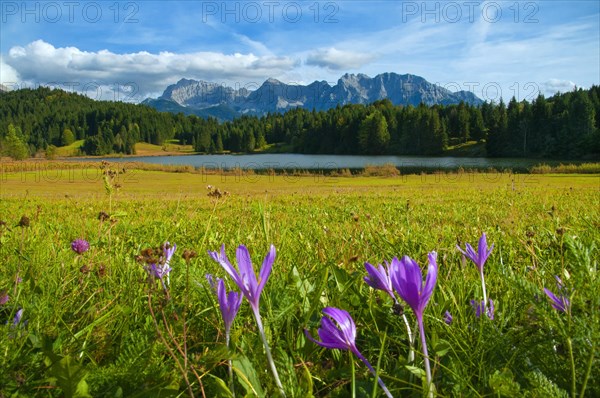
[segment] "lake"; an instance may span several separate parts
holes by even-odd
[[[369,165],[377,165],[392,164],[400,168],[413,169],[432,169],[449,170],[461,167],[483,169],[491,168],[502,169],[507,168],[523,170],[541,163],[556,165],[561,162],[536,159],[531,159],[456,157],[376,156],[346,155],[273,154],[249,154],[235,155],[226,154],[222,155],[197,155],[130,157],[112,157],[75,160],[121,162],[125,163],[134,162],[140,162],[167,165],[187,165],[199,168],[203,167],[207,169],[230,169],[237,168],[258,170],[265,169],[308,170],[361,169]]]

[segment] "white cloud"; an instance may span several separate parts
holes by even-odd
[[[179,53],[163,52],[155,54],[144,51],[135,53],[117,54],[107,50],[92,52],[83,51],[75,47],[55,48],[52,44],[37,39],[24,47],[18,46],[12,47],[4,61],[11,68],[6,71],[15,71],[23,82],[55,86],[80,87],[117,87],[125,85],[136,87],[138,100],[162,92],[167,85],[175,82],[184,77],[210,81],[245,84],[249,81],[263,80],[267,77],[278,77],[299,65],[298,61],[292,58],[272,55],[257,56],[252,53],[244,54],[226,54],[214,52]]]
[[[553,95],[559,92],[561,93],[565,93],[573,90],[577,85],[573,82],[568,80],[564,80],[552,78],[547,81],[546,80],[543,84],[544,95],[549,96]]]
[[[16,70],[10,66],[5,63],[3,58],[0,54],[0,84],[3,84],[8,87],[17,84],[20,80],[19,76]]]
[[[346,70],[359,68],[375,59],[375,55],[371,54],[340,50],[333,47],[325,49],[319,49],[308,54],[306,61],[307,65],[312,65],[329,68],[335,70]]]

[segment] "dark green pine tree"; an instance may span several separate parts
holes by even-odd
[[[491,113],[489,122],[490,124],[488,130],[488,137],[486,143],[487,155],[495,157],[502,156],[506,153],[507,137],[507,109],[502,99],[499,104],[493,107]]]
[[[386,152],[390,138],[386,119],[379,110],[375,110],[360,123],[358,138],[361,152],[365,154],[374,155],[380,155],[386,153]]]

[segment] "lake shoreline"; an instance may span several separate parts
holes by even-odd
[[[20,172],[45,170],[98,168],[101,162],[107,162],[121,169],[173,172],[172,173],[238,174],[301,175],[358,176],[373,176],[392,177],[401,175],[447,173],[490,173],[545,174],[551,173],[566,174],[600,174],[600,162],[564,161],[541,162],[531,159],[524,162],[518,159],[493,159],[463,158],[381,157],[339,156],[333,159],[327,156],[316,157],[309,155],[291,155],[287,157],[280,155],[196,155],[195,160],[192,156],[136,157],[109,158],[105,157],[83,158],[69,158],[50,160],[39,158],[26,161],[12,161],[0,158],[0,173]]]

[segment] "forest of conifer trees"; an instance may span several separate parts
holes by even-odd
[[[472,141],[484,142],[488,157],[524,157],[574,159],[597,159],[600,155],[600,86],[594,86],[587,90],[580,89],[546,98],[540,94],[533,102],[511,100],[507,103],[485,103],[478,107],[463,103],[445,106],[395,106],[387,99],[368,105],[346,105],[319,112],[298,108],[282,113],[275,113],[264,116],[245,116],[226,122],[179,114],[161,113],[147,106],[118,102],[96,101],[80,95],[42,87],[0,93],[0,147],[4,154],[21,159],[43,152],[51,146],[64,146],[83,139],[82,154],[103,155],[114,153],[134,154],[137,141],[161,145],[167,140],[177,139],[181,144],[191,144],[199,153],[250,152],[261,150],[269,144],[279,144],[291,152],[312,154],[425,155],[441,155],[449,147]]]

